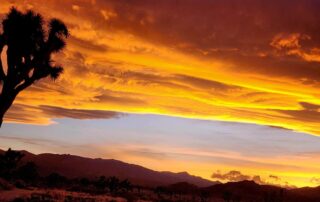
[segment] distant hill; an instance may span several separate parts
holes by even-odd
[[[311,202],[320,202],[320,187],[313,187],[315,188],[308,187],[292,189],[287,189],[275,186],[265,185],[260,185],[252,181],[240,181],[238,182],[230,182],[223,184],[218,184],[207,187],[200,188],[192,184],[185,182],[176,183],[162,188],[166,193],[174,193],[195,195],[202,196],[204,201],[206,201],[205,198],[211,199],[208,201],[221,201],[240,202],[238,201],[247,202]]]
[[[316,187],[305,187],[289,190],[288,191],[289,193],[295,197],[295,199],[304,199],[304,201],[311,201],[309,202],[315,201],[319,202],[320,200],[320,186]],[[292,201],[294,201],[293,199]]]
[[[215,196],[219,198],[224,198],[230,200],[236,200],[246,199],[246,201],[280,201],[284,194],[284,189],[279,187],[266,185],[260,185],[256,183],[253,181],[241,181],[239,182],[229,182],[224,184],[214,185],[203,189],[203,191],[205,191],[211,195]]]
[[[127,163],[112,159],[101,159],[99,158],[95,159],[66,154],[54,154],[46,153],[37,155],[26,151],[20,151],[26,155],[22,160],[23,162],[31,161],[35,163],[38,167],[40,175],[45,176],[53,172],[56,172],[69,178],[85,177],[90,178],[98,177],[103,175],[107,177],[110,176],[115,176],[121,179],[125,179],[126,178],[136,184],[151,186],[167,185],[180,182],[187,182],[201,187],[205,187],[220,183],[213,181],[207,180],[200,177],[191,175],[186,172],[177,173],[169,172],[162,172],[156,171],[137,165]]]
[[[275,186],[265,185],[260,185],[252,181],[241,181],[239,182],[230,182],[223,184],[219,184],[204,188],[200,188],[201,191],[206,192],[210,196],[214,198],[221,199],[228,201],[261,201],[297,202],[302,202],[306,201],[311,202],[320,202],[320,187],[310,188],[312,187],[299,188],[291,189],[287,189]]]

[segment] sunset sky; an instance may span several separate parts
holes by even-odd
[[[64,74],[56,81],[48,79],[42,80],[19,95],[6,117],[0,132],[0,148],[24,149],[36,153],[66,153],[97,158],[112,158],[144,166],[155,170],[184,171],[209,179],[223,181],[243,179],[251,179],[262,184],[273,184],[285,186],[320,186],[320,0],[229,0],[165,0],[161,1],[139,0],[45,0],[2,0],[0,6],[1,20],[13,5],[22,10],[31,9],[40,13],[47,19],[55,16],[67,24],[71,35],[67,41],[67,48],[54,59],[65,68]]]

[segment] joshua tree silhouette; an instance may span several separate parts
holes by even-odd
[[[9,148],[4,154],[0,155],[0,178],[2,177],[7,179],[11,178],[15,169],[17,168],[18,164],[23,157],[24,155],[20,152],[12,150]]]
[[[2,22],[2,34],[0,31],[0,53],[6,50],[6,63],[0,59],[0,79],[2,90],[1,88],[0,101],[0,128],[2,124],[4,115],[10,107],[18,94],[25,89],[30,86],[36,81],[49,76],[55,81],[63,71],[62,67],[55,64],[51,58],[53,53],[60,52],[66,45],[65,39],[70,35],[65,24],[61,21],[57,19],[51,19],[48,24],[48,26],[44,26],[44,21],[41,15],[32,11],[28,11],[24,13],[14,8],[13,7]]]

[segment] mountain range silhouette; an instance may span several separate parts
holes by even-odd
[[[191,175],[186,172],[181,172],[177,173],[166,171],[155,171],[138,165],[126,163],[118,160],[95,158],[96,159],[82,157],[68,154],[55,154],[45,153],[36,155],[27,151],[19,151],[25,155],[24,156],[21,162],[33,162],[37,165],[40,176],[45,176],[55,172],[60,174],[68,178],[82,178],[80,177],[95,178],[101,176],[114,176],[123,179],[128,179],[134,183],[147,186],[162,185],[167,185],[180,182],[187,182],[200,187],[207,187],[221,182],[207,180],[200,177]],[[0,152],[5,152],[1,150]]]

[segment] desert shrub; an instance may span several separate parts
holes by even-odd
[[[94,186],[99,190],[104,191],[107,186],[107,178],[104,176],[100,176],[99,179],[94,182]]]
[[[10,183],[4,179],[1,179],[0,177],[0,190],[10,190],[14,188],[14,186]]]
[[[46,193],[33,193],[29,199],[28,198],[28,202],[30,201],[31,202],[53,202],[55,201],[53,197],[50,194]]]
[[[0,155],[0,177],[5,179],[10,180],[14,177],[14,173],[18,165],[18,164],[24,155],[20,152],[12,150],[9,148],[5,153]]]
[[[69,195],[65,197],[64,202],[94,202],[96,201],[95,198],[87,197],[81,197]]]
[[[28,185],[33,184],[33,185],[37,182],[38,176],[39,178],[38,171],[36,165],[32,162],[28,162],[25,164],[21,164],[21,160],[24,156],[24,154],[18,151],[14,151],[9,148],[7,151],[0,155],[0,178],[4,179],[11,182],[11,183],[15,185],[19,188],[24,188]]]
[[[122,193],[118,194],[118,196],[123,198],[127,200],[127,202],[133,202],[137,200],[137,198],[134,194],[126,192],[124,193]]]
[[[86,178],[82,178],[79,180],[79,184],[82,186],[89,186],[91,182],[90,181],[90,180]]]
[[[18,180],[20,179],[14,181],[15,188],[16,187],[22,189],[23,189],[27,187],[26,183],[22,180]]]
[[[133,190],[133,186],[131,182],[127,179],[124,180],[119,183],[119,187],[122,192],[128,192]]]
[[[47,186],[52,188],[53,187],[61,187],[65,186],[68,182],[68,179],[67,178],[63,176],[58,173],[52,173],[46,177],[45,178],[44,180],[46,185]]]
[[[117,178],[113,176],[114,177],[109,177],[107,181],[107,185],[109,190],[111,193],[115,193],[119,190],[120,186],[120,180]]]
[[[33,182],[39,177],[39,176],[36,164],[32,162],[27,162],[27,163],[18,168],[17,173],[17,177],[28,183]]]
[[[27,202],[26,199],[25,199],[21,197],[17,197],[19,198],[15,198],[15,199],[11,201],[14,202]]]
[[[113,176],[111,177],[106,178],[105,176],[100,176],[99,178],[92,183],[96,189],[96,193],[100,193],[100,194],[104,193],[108,191],[113,194],[122,193],[128,192],[132,190],[133,186],[130,181],[126,179],[122,181],[121,181],[116,177]],[[88,181],[85,179],[83,179],[80,181],[82,185],[88,184]]]

